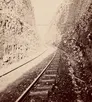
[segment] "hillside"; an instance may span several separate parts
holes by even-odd
[[[30,0],[0,0],[0,66],[1,68],[8,65],[13,63],[19,61],[24,58],[27,57],[32,54],[32,52],[36,51],[36,50],[39,46],[39,38],[36,32],[36,30],[34,14],[33,8],[31,4]]]
[[[62,72],[59,73],[61,73],[60,76],[61,83],[62,81],[63,80],[68,80],[69,82],[65,82],[64,89],[66,84],[67,84],[67,93],[61,93],[62,94],[63,94],[62,98],[63,102],[66,102],[65,98],[64,97],[69,100],[67,102],[70,102],[68,96],[69,92],[71,93],[70,98],[71,96],[71,102],[74,102],[76,99],[76,102],[91,102],[92,100],[92,4],[91,0],[72,0],[72,3],[69,4],[64,7],[66,7],[68,8],[68,12],[67,16],[65,13],[66,13],[65,9],[61,15],[61,16],[58,23],[57,24],[58,27],[61,32],[61,34],[62,36],[60,45],[58,46],[62,53],[63,50],[62,60],[67,64],[63,65],[66,69],[65,72],[62,74]],[[66,79],[62,79],[64,75],[63,75],[64,73],[66,73],[65,76],[69,77]],[[67,73],[66,71],[67,69],[68,71]],[[65,90],[63,89],[61,88],[61,90]],[[62,70],[61,68],[60,70]],[[62,83],[61,84],[62,87]],[[63,95],[65,94],[65,96]],[[71,79],[68,79],[69,78]],[[72,88],[69,88],[70,87]]]

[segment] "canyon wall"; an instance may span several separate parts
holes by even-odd
[[[67,4],[65,4],[65,8],[69,9],[68,10],[67,13],[69,14],[66,14],[66,10],[63,10],[63,13],[61,12],[60,18],[57,24],[58,29],[59,29],[62,36],[61,41],[61,42],[58,47],[61,51],[62,52],[66,55],[67,62],[66,62],[68,66],[67,69],[68,69],[68,73],[71,78],[74,90],[74,91],[76,94],[76,102],[91,102],[92,100],[92,1],[90,0],[72,0],[72,2]]]
[[[62,12],[61,13],[59,20],[57,24],[58,29],[61,31],[61,35],[62,35],[60,47],[65,51],[70,54],[76,59],[77,56],[79,59],[78,58],[78,62],[80,58],[78,57],[80,56],[88,61],[87,59],[89,59],[92,63],[91,52],[91,38],[92,34],[91,36],[92,28],[91,30],[92,24],[91,26],[92,21],[91,23],[92,17],[92,10],[91,6],[92,1],[90,0],[72,0],[72,2],[70,2],[66,4],[65,3],[65,8],[69,9],[68,10],[66,14],[66,10],[62,10],[64,11]]]
[[[61,36],[61,38],[63,34],[67,32],[68,33],[70,29],[73,30],[74,30],[74,27],[77,21],[79,21],[79,19],[80,19],[83,14],[84,16],[84,14],[89,6],[91,2],[91,0],[84,0],[86,1],[82,0],[62,0],[62,1],[59,7],[58,8],[57,12],[56,12],[51,24],[49,28],[48,32],[46,36],[47,36],[47,42],[51,42],[54,43],[52,42],[56,43],[56,40],[58,44],[60,41],[60,40],[56,38],[60,38],[60,34]]]
[[[91,0],[66,0],[66,2],[62,3],[58,11],[59,19],[57,25],[58,29],[60,30],[62,34],[67,31],[68,33],[70,28],[71,29],[72,29],[76,23],[78,20],[79,22],[79,18],[80,19],[82,15],[84,15],[91,2]]]
[[[0,0],[0,63],[1,67],[6,64],[6,65],[11,64],[15,62],[19,61],[24,58],[27,57],[39,47],[39,38],[36,32],[35,21],[33,8],[31,4],[30,0]]]

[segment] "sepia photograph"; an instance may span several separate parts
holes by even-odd
[[[0,0],[0,102],[92,102],[92,0]]]

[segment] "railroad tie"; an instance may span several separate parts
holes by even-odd
[[[57,74],[46,74],[41,78],[44,79],[55,79],[56,75]]]
[[[29,95],[30,99],[30,102],[42,102],[42,101],[47,99],[48,97],[48,90],[44,90],[46,91],[39,91],[33,92],[31,91]]]
[[[57,74],[57,70],[52,69],[54,70],[49,69],[44,73],[49,75],[50,74]]]
[[[52,85],[55,81],[55,79],[41,79],[39,82],[44,85],[46,84],[47,85]]]
[[[34,91],[42,91],[45,90],[43,91],[47,90],[51,90],[52,89],[52,85],[45,85],[43,86],[38,86],[34,87]]]
[[[29,95],[29,96],[33,97],[34,96],[47,96],[48,94],[48,90],[44,90],[46,91],[31,91]]]

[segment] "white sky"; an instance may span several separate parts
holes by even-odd
[[[47,27],[50,23],[52,19],[55,14],[55,12],[56,12],[58,7],[60,4],[62,0],[31,0],[32,2],[32,6],[34,7],[34,11],[35,15],[36,25],[40,27],[42,26],[46,26],[47,24]]]
[[[36,23],[38,31],[38,32],[41,36],[43,38],[45,33],[47,32],[48,27],[50,24],[50,23],[52,20],[54,16],[56,11],[57,11],[57,9],[61,3],[62,0],[31,0],[32,4],[33,8],[34,6],[34,11]]]
[[[32,1],[32,5],[34,8],[35,16],[37,25],[38,24],[49,24],[49,23],[54,15],[55,15],[55,11],[56,12],[58,7],[60,4],[62,0],[30,0]]]

